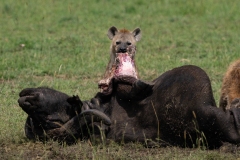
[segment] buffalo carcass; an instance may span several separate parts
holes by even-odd
[[[119,54],[118,57],[119,64],[116,70],[115,75],[112,81],[113,85],[112,94],[106,95],[99,93],[89,101],[82,101],[76,97],[66,97],[65,94],[45,87],[43,92],[42,88],[25,89],[20,93],[19,104],[29,116],[26,123],[26,135],[33,132],[38,136],[43,136],[42,130],[46,130],[44,133],[51,138],[55,138],[61,140],[73,140],[70,137],[80,138],[87,137],[91,134],[101,134],[95,131],[90,133],[89,128],[95,128],[93,126],[100,126],[101,133],[104,132],[107,139],[111,139],[117,142],[140,142],[150,146],[158,144],[191,147],[197,146],[202,144],[211,148],[217,148],[221,146],[223,142],[229,142],[235,144],[240,143],[240,136],[239,132],[240,126],[240,108],[233,108],[225,111],[216,107],[209,78],[205,72],[199,67],[190,65],[179,67],[166,72],[153,81],[148,83],[135,78],[131,74],[133,70],[131,63],[127,64],[130,60],[127,54]],[[54,124],[60,122],[59,126],[45,127],[45,123],[49,121]],[[76,107],[81,106],[81,111],[77,110],[76,114],[72,114]],[[41,133],[33,128],[39,128],[39,124],[42,128]],[[34,113],[28,111],[28,108],[32,108]],[[68,105],[67,109],[62,104]],[[51,116],[53,115],[62,115],[60,116]],[[71,103],[68,98],[72,99]],[[123,61],[125,65],[121,65]],[[52,99],[47,97],[55,97]],[[38,118],[44,114],[45,116]],[[89,115],[93,115],[92,119]]]

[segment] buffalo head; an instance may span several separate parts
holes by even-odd
[[[66,141],[70,143],[74,142],[77,138],[82,138],[88,135],[86,126],[94,121],[98,122],[102,120],[104,124],[108,125],[112,124],[110,120],[106,115],[99,111],[95,109],[88,109],[84,111],[83,106],[87,106],[87,103],[80,100],[78,96],[74,96],[70,97],[64,93],[57,91],[53,89],[42,87],[37,88],[27,88],[21,91],[19,95],[20,97],[18,100],[19,105],[28,115],[25,126],[25,132],[26,136],[30,139],[36,139],[45,140],[49,138],[53,138],[62,141]],[[61,131],[65,127],[66,132]],[[80,131],[83,127],[86,131]],[[71,131],[71,134],[70,134],[66,131]]]

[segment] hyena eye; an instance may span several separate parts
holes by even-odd
[[[122,42],[118,41],[117,40],[116,45],[118,45]]]
[[[131,45],[132,43],[131,42],[127,42],[127,45]]]

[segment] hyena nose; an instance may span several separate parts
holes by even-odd
[[[119,52],[123,53],[127,52],[127,49],[125,48],[121,48],[120,47]]]

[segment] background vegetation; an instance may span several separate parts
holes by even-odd
[[[138,43],[137,64],[141,79],[152,80],[164,72],[175,67],[187,64],[192,64],[202,67],[210,76],[216,101],[218,102],[222,78],[227,66],[233,61],[239,58],[240,48],[240,0],[147,0],[120,0],[116,1],[104,0],[37,0],[33,1],[27,0],[1,0],[0,5],[0,99],[0,159],[36,159],[40,158],[47,159],[226,159],[235,159],[240,156],[237,149],[227,151],[223,149],[211,151],[196,149],[183,149],[175,147],[149,149],[137,144],[129,144],[122,146],[115,144],[108,146],[93,146],[88,142],[81,142],[72,146],[57,145],[54,141],[45,144],[30,142],[25,138],[23,126],[27,115],[17,106],[18,93],[24,88],[29,87],[48,86],[64,92],[70,95],[77,94],[84,100],[91,98],[98,91],[97,84],[104,72],[109,58],[109,41],[106,35],[108,28],[114,25],[119,28],[125,28],[132,30],[139,26],[142,30],[142,40]]]

